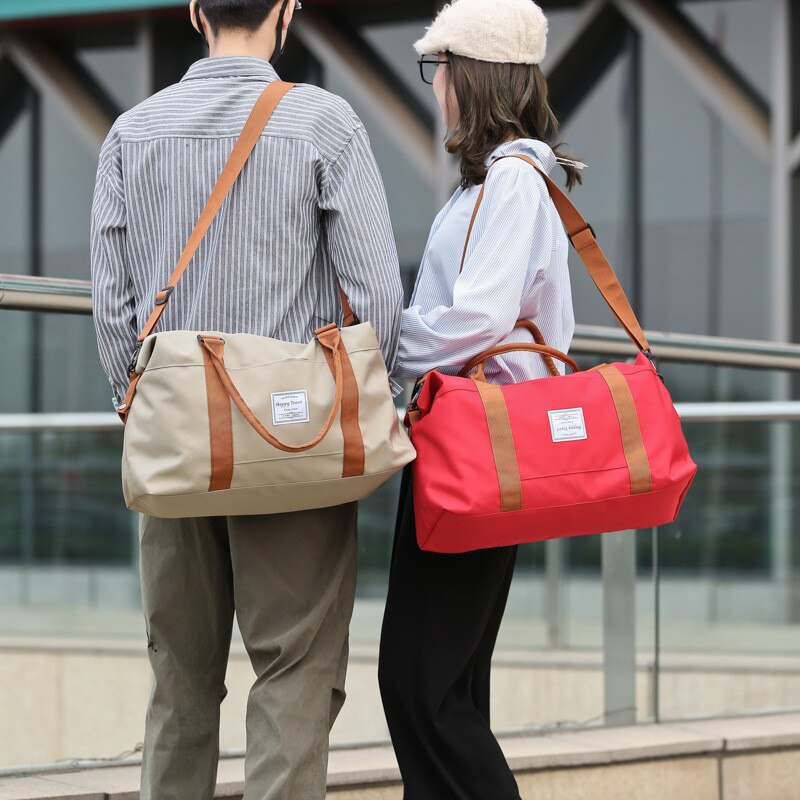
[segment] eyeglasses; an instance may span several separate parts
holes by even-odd
[[[421,78],[426,84],[432,85],[437,71],[440,65],[445,64],[450,64],[449,60],[439,60],[437,56],[424,56],[418,60]]]

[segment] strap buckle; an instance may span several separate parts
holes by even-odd
[[[411,398],[408,407],[408,411],[418,411],[419,409],[417,403],[424,387],[427,375],[418,379],[414,386]]]
[[[159,292],[157,293],[155,301],[155,306],[160,306],[166,304],[170,298],[176,287],[173,285],[168,285]]]
[[[642,351],[643,355],[649,360],[654,370],[662,383],[665,383],[663,376],[659,373],[657,365],[654,357],[650,348],[646,350]]]
[[[143,345],[143,342],[137,340],[132,356],[131,360],[128,366],[128,374],[133,375],[135,371],[139,355]]]
[[[586,230],[589,230],[596,241],[597,238],[596,233],[592,225],[587,222],[587,227],[575,233],[574,236],[578,235]],[[573,247],[577,250],[577,247],[575,246],[574,239],[572,235],[568,235],[569,240]]]

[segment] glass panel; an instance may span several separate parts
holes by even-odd
[[[792,500],[800,486],[797,446],[797,423],[708,423],[684,425],[693,455],[699,466],[698,476],[678,521],[659,530],[662,665],[660,672],[660,701],[662,719],[734,714],[800,707],[800,674],[797,659],[800,649],[800,607],[798,589],[800,529]]]
[[[92,317],[0,310],[0,335],[4,343],[0,357],[0,374],[13,376],[13,380],[0,380],[0,413],[106,411],[113,411],[110,387],[100,366]]]

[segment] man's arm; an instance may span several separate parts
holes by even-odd
[[[390,375],[393,368],[398,346],[403,304],[403,291],[395,242],[389,216],[384,187],[365,129],[359,124],[344,148],[328,169],[321,193],[321,206],[325,214],[329,252],[342,288],[359,320],[373,324]]]
[[[101,363],[113,389],[115,406],[121,405],[128,383],[128,367],[137,336],[134,299],[126,262],[126,212],[118,148],[112,132],[101,150],[91,217],[91,264],[94,320]]]

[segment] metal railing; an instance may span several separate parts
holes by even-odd
[[[683,423],[708,422],[800,422],[800,401],[762,401],[758,402],[718,402],[676,403],[675,408]],[[82,431],[93,432],[109,430],[123,430],[119,417],[113,412],[90,412],[86,413],[41,414],[0,414],[0,432],[39,432]],[[402,418],[404,412],[397,411]]]
[[[659,360],[761,369],[800,371],[800,345],[773,342],[716,337],[666,332],[648,331],[647,336]],[[92,314],[91,285],[89,281],[69,280],[0,274],[0,309],[24,310],[84,314]],[[577,325],[570,352],[592,355],[630,356],[632,344],[625,332],[617,327]]]

